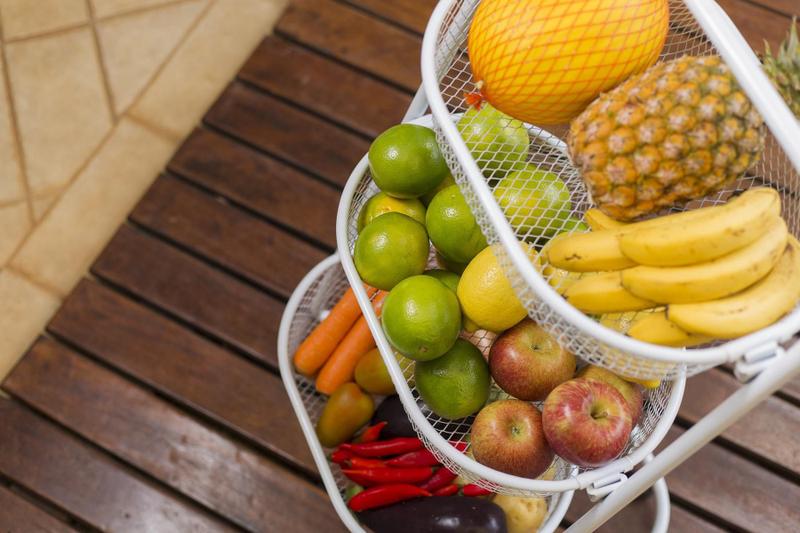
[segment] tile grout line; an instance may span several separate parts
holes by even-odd
[[[155,135],[171,142],[179,143],[183,140],[183,136],[160,126],[153,124],[145,119],[134,114],[130,113],[125,113],[123,117],[142,127]]]
[[[169,52],[161,63],[152,74],[150,78],[139,90],[131,102],[124,111],[122,111],[121,116],[126,116],[134,119],[134,115],[130,112],[153,84],[167,65],[199,24],[205,17],[213,4],[215,0],[209,0],[206,6],[197,16],[187,28],[173,48]],[[166,5],[172,6],[182,3],[188,3],[193,0],[180,0]],[[176,136],[173,132],[168,132],[173,141]],[[141,119],[138,119],[141,124]]]
[[[28,176],[24,150],[20,136],[19,125],[15,107],[6,47],[4,43],[0,48],[0,54],[2,61],[2,74],[6,95],[6,102],[9,108],[9,114],[12,131],[13,142],[18,161],[20,178],[27,206],[28,220],[30,227],[27,233],[6,260],[6,264],[10,263],[12,257],[33,231],[37,225],[33,211],[32,196],[30,185],[28,180]],[[0,41],[3,41],[4,33],[0,27]],[[0,265],[1,268],[6,265]]]
[[[102,83],[106,97],[106,102],[112,120],[112,124],[118,123],[119,119],[115,109],[115,102],[108,78],[108,71],[102,50],[98,33],[97,25],[91,0],[85,0],[89,16],[89,24],[92,36],[93,45],[100,70]]]
[[[31,284],[37,288],[56,298],[61,302],[65,299],[66,295],[62,295],[59,291],[45,283],[36,279],[23,270],[20,269],[9,264],[4,269],[18,276]]]
[[[179,4],[192,2],[194,0],[172,0],[166,2],[132,9],[95,18],[95,20],[103,22],[104,21],[112,20],[126,17],[130,15],[138,15],[138,14],[157,10],[166,7],[170,7]]]

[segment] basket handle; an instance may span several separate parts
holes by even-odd
[[[761,63],[752,49],[724,10],[713,0],[683,0],[734,74],[742,88],[761,115],[790,160],[796,171],[800,174],[800,121],[794,115],[762,69]]]

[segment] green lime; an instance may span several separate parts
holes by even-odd
[[[503,113],[485,102],[479,109],[471,106],[458,122],[457,127],[465,143],[485,175],[490,178],[500,178],[508,172],[523,167],[528,156],[530,141],[528,134],[522,122]]]
[[[433,277],[422,275],[418,275],[406,279],[397,284],[385,299],[382,312],[382,321],[383,329],[388,339],[398,352],[407,357],[416,361],[426,361],[440,356],[450,349],[457,338],[461,328],[461,310],[455,293],[441,282]]]
[[[490,376],[488,364],[481,353],[474,345],[463,339],[458,339],[450,350],[440,357],[431,361],[418,362],[415,367],[415,385],[423,400],[434,413],[443,418],[450,419],[464,418],[478,411],[488,400],[490,388]]]
[[[430,128],[409,124],[402,124],[390,128],[377,137],[370,147],[368,157],[372,178],[381,190],[391,196],[398,198],[416,198],[430,191],[439,185],[449,171],[437,144],[434,132]]]
[[[427,193],[421,196],[420,199],[425,206],[428,206],[437,193],[444,189],[448,187],[456,184],[452,174],[448,173],[439,185]]]
[[[361,210],[359,215],[357,228],[359,232],[370,222],[375,218],[383,214],[390,212],[397,212],[408,216],[420,223],[425,225],[425,207],[420,200],[414,198],[404,199],[394,198],[382,192],[379,192],[366,201]]]
[[[429,253],[429,242],[424,226],[407,216],[399,213],[391,212],[377,217],[364,227],[356,240],[353,254],[356,268],[363,281],[372,286],[384,290],[389,290],[402,280],[410,276],[421,274],[425,269]]]
[[[465,269],[468,263],[459,263],[451,261],[445,258],[441,253],[437,251],[436,254],[436,260],[438,265],[451,272],[456,273],[460,275]]]
[[[457,186],[453,185],[439,192],[430,203],[426,215],[426,226],[430,239],[436,248],[446,259],[458,263],[467,263],[479,252],[487,246],[487,242],[466,201]]]
[[[460,275],[450,271],[439,269],[434,269],[430,270],[426,270],[424,274],[435,278],[442,282],[446,286],[455,292],[457,288],[460,277]]]
[[[527,240],[539,237],[551,237],[560,232],[571,229],[570,224],[574,226],[578,221],[570,217],[571,210],[570,191],[562,180],[555,173],[539,170],[536,166],[527,165],[523,168],[510,173],[497,184],[493,191],[496,200],[519,237]]]

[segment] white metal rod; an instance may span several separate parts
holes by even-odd
[[[422,85],[420,85],[403,118],[403,123],[421,117],[427,111],[428,103],[426,94]]]
[[[800,374],[800,340],[787,351],[777,356],[774,362],[749,384],[744,385],[662,451],[649,463],[645,465],[616,490],[589,511],[567,530],[571,533],[578,533],[594,531],[656,482],[674,469],[772,394],[795,376]]]

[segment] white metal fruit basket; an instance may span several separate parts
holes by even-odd
[[[620,458],[600,468],[583,471],[557,457],[551,469],[552,479],[529,479],[503,473],[487,467],[472,459],[469,454],[469,439],[472,417],[456,421],[440,418],[425,407],[411,380],[407,380],[404,373],[384,333],[379,319],[373,310],[352,258],[352,254],[358,233],[357,222],[361,207],[378,189],[369,174],[368,157],[364,156],[353,171],[343,191],[337,216],[337,240],[342,266],[353,289],[406,411],[425,445],[449,468],[465,478],[494,492],[521,495],[544,495],[594,487],[611,479],[621,479],[621,474],[630,470],[647,456],[663,438],[676,416],[684,390],[685,378],[679,377],[672,381],[665,381],[656,389],[647,392],[643,414]],[[487,353],[494,337],[491,333],[479,331],[465,337]],[[410,122],[431,127],[431,116],[427,115]],[[459,443],[467,447],[464,454],[450,443]],[[494,386],[491,398],[496,398],[503,393]],[[404,365],[414,364],[412,360],[404,359]]]
[[[327,456],[316,435],[314,427],[328,397],[315,392],[314,382],[295,372],[291,361],[292,355],[303,340],[340,298],[349,285],[337,255],[333,255],[324,260],[308,273],[295,290],[285,309],[279,330],[278,347],[279,364],[283,381],[291,402],[333,505],[340,518],[351,532],[364,532],[356,517],[346,506],[344,495],[351,483],[342,474],[338,466],[329,462]],[[572,499],[572,491],[552,496],[549,500],[548,516],[540,528],[539,533],[551,533],[559,526]]]
[[[499,258],[508,277],[531,316],[565,346],[585,360],[630,377],[645,379],[671,379],[683,374],[692,375],[713,366],[737,360],[785,341],[800,329],[800,307],[771,326],[736,340],[689,349],[671,348],[638,341],[605,326],[573,307],[552,288],[549,281],[530,261],[519,243],[529,236],[525,231],[514,229],[493,195],[492,185],[479,168],[456,127],[457,117],[465,111],[464,94],[476,92],[466,50],[466,41],[471,19],[480,0],[442,0],[432,15],[424,37],[422,52],[423,87],[433,118],[439,144],[456,181],[469,204],[489,243],[501,243],[503,252]],[[725,13],[713,0],[670,0],[669,34],[659,60],[668,60],[687,55],[721,54],[769,128],[765,152],[757,166],[733,187],[695,203],[695,207],[720,203],[733,192],[764,184],[780,190],[783,202],[783,215],[791,233],[800,237],[800,204],[794,196],[800,187],[800,126],[761,70],[759,61]],[[543,169],[556,173],[570,189],[573,215],[580,219],[593,202],[582,180],[570,161],[563,138],[567,128],[560,126],[549,131],[532,125],[525,125],[531,141],[529,160]],[[540,221],[558,233],[564,229],[564,218]],[[478,156],[503,161],[510,154],[494,153]]]

